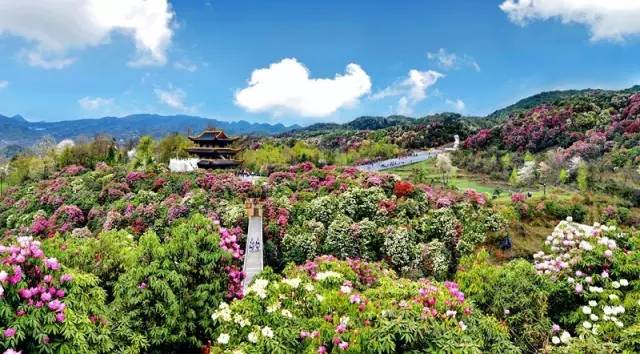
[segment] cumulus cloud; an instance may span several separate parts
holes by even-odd
[[[235,104],[251,112],[269,112],[275,115],[280,115],[288,113],[297,114],[304,117],[325,117],[331,115],[341,108],[353,106],[359,102],[359,98],[369,93],[371,89],[371,81],[369,76],[359,65],[352,63],[347,66],[344,74],[338,74],[333,78],[311,78],[309,70],[294,58],[285,58],[279,62],[271,64],[268,68],[257,69],[253,71],[247,87],[236,92],[235,97]]]
[[[80,99],[78,102],[82,108],[88,111],[94,111],[103,109],[108,108],[113,104],[113,98],[91,97],[87,96]]]
[[[427,89],[433,85],[441,78],[445,76],[437,71],[430,70],[424,71],[413,69],[408,72],[408,77],[395,83],[388,87],[375,93],[371,98],[374,99],[379,99],[396,96],[401,96],[398,102],[397,112],[400,114],[410,114],[413,110],[413,106],[427,97]]]
[[[9,81],[5,80],[0,80],[0,89],[6,89],[9,85]]]
[[[465,102],[460,99],[450,100],[452,99],[446,99],[446,103],[454,108],[456,112],[460,112],[464,110],[465,108]]]
[[[428,52],[427,57],[430,61],[434,62],[439,67],[444,70],[448,70],[457,69],[465,67],[470,67],[479,72],[481,70],[480,66],[476,60],[471,56],[467,54],[459,55],[454,53],[448,52],[445,48],[441,48],[436,52]]]
[[[68,55],[71,51],[102,45],[109,42],[112,33],[118,33],[131,37],[136,45],[137,53],[134,59],[128,63],[133,66],[150,65],[163,65],[166,61],[166,52],[173,34],[171,23],[174,15],[167,0],[61,0],[57,1],[22,0],[18,1],[0,1],[0,34],[6,34],[23,38],[33,45],[22,54],[29,65],[50,69],[61,69],[71,64],[76,59]]]
[[[191,112],[195,111],[195,107],[189,106],[185,104],[184,100],[186,97],[186,93],[182,89],[178,88],[174,88],[170,86],[168,89],[155,89],[154,92],[160,102],[176,110],[184,112]]]
[[[592,40],[600,40],[604,39],[621,40],[628,36],[640,34],[640,23],[638,19],[640,15],[640,1],[634,0],[506,0],[500,5],[500,9],[508,15],[510,20],[517,24],[524,25],[531,21],[538,20],[559,19],[564,23],[577,23],[589,27]]]

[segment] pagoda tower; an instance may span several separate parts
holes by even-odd
[[[214,128],[206,128],[203,132],[196,136],[189,136],[188,138],[195,143],[197,147],[188,148],[187,152],[197,155],[200,159],[197,164],[199,168],[209,169],[222,168],[235,168],[243,162],[234,158],[240,151],[240,149],[229,147],[238,137],[228,137],[223,130],[219,130]]]

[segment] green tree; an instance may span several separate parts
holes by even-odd
[[[231,264],[231,255],[219,247],[220,238],[216,226],[208,219],[201,215],[196,215],[172,227],[169,235],[162,241],[155,232],[149,231],[140,238],[138,245],[134,250],[134,257],[137,261],[120,277],[115,287],[115,307],[122,315],[117,327],[131,329],[122,340],[129,351],[141,351],[149,353],[192,352],[202,346],[209,339],[214,328],[211,315],[223,300],[227,291],[228,281],[228,271],[224,269]]]
[[[561,185],[562,184],[566,184],[569,178],[569,173],[566,168],[565,170],[564,168],[560,170],[560,171],[558,179]]]
[[[164,163],[168,163],[171,158],[185,158],[189,156],[188,152],[185,150],[192,145],[191,141],[184,136],[176,133],[166,136],[158,142],[156,150],[156,157],[158,162]]]
[[[3,191],[4,184],[7,179],[11,173],[12,173],[13,169],[9,162],[5,161],[4,157],[0,157],[0,195],[2,195]]]
[[[457,279],[463,292],[488,315],[491,315],[507,324],[514,342],[524,352],[537,352],[547,340],[551,322],[547,315],[548,309],[548,302],[551,285],[544,276],[538,275],[534,267],[528,262],[524,260],[512,261],[502,266],[496,266],[488,263],[488,254],[485,250],[476,255],[467,257],[462,262],[466,271],[457,273]]]
[[[577,171],[576,182],[579,190],[583,192],[586,192],[588,188],[588,180],[589,176],[588,167],[586,163],[580,163],[578,166]]]
[[[147,165],[153,162],[154,141],[151,136],[144,136],[140,138],[140,139],[136,147],[136,157],[137,163],[145,168],[147,167]]]
[[[512,170],[512,171],[509,178],[509,184],[514,187],[518,185],[520,181],[519,180],[518,172],[516,168],[514,167]]]

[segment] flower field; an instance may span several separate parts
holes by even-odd
[[[92,169],[71,165],[48,178],[8,189],[0,201],[0,347],[4,352],[43,353],[181,353],[198,351],[245,353],[388,353],[421,351],[451,353],[502,352],[506,353],[549,352],[632,352],[640,350],[640,295],[639,236],[606,224],[584,230],[572,222],[565,221],[548,237],[546,246],[530,261],[518,260],[496,265],[489,262],[481,246],[504,231],[505,222],[484,194],[470,190],[462,192],[399,180],[391,175],[366,173],[347,167],[317,167],[305,162],[271,174],[260,187],[231,174],[204,172],[177,174],[151,169],[143,172],[101,163]],[[245,199],[264,196],[265,271],[257,276],[246,292],[242,290],[242,264],[247,228]],[[513,194],[514,208],[525,205],[525,196]]]

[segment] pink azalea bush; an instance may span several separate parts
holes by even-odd
[[[40,247],[40,242],[30,237],[20,237],[17,244],[6,246],[0,245],[0,329],[4,335],[0,337],[0,346],[9,350],[22,350],[26,352],[40,352],[51,351],[62,346],[81,351],[88,345],[95,347],[96,352],[103,352],[109,350],[113,344],[108,338],[99,338],[110,330],[102,323],[92,323],[91,318],[104,318],[104,292],[96,286],[97,278],[83,274],[74,275],[64,272],[63,267],[56,258],[47,257]],[[62,333],[62,329],[69,331],[66,335]],[[75,284],[78,277],[79,283]]]

